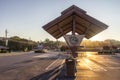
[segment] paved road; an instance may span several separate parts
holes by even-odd
[[[120,80],[120,57],[118,57],[111,55],[91,55],[88,57],[80,57],[77,59],[81,62],[78,62],[77,67],[78,72],[76,74],[77,77],[74,79],[79,80]]]
[[[0,56],[0,80],[29,80],[36,76],[44,74],[45,72],[49,72],[48,71],[53,69],[60,65],[61,65],[61,64],[64,60],[60,57],[58,52],[53,52],[42,54],[30,52],[26,52],[28,53],[15,53],[18,54],[22,54],[20,55],[4,55]]]
[[[57,53],[55,52],[43,54],[37,54],[30,52],[31,53],[27,52],[29,53],[23,53],[20,55],[18,55],[0,56],[0,80],[29,80],[39,75],[40,76],[49,71],[55,68],[61,64],[64,60],[62,55],[62,57]],[[87,57],[78,57],[79,62],[77,64],[77,71],[75,80],[120,80],[120,57],[118,57],[111,55],[90,55]],[[74,79],[69,79],[72,80]],[[65,80],[67,80],[66,78]]]

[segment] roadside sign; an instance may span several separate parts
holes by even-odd
[[[64,37],[66,41],[69,46],[80,46],[80,44],[85,35],[64,35]]]

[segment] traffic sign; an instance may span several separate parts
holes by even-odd
[[[69,46],[80,46],[80,44],[85,35],[64,35],[64,37]]]

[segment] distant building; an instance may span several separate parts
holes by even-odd
[[[4,37],[0,37],[0,41],[1,39],[2,41],[7,39]]]

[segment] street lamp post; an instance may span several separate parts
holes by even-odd
[[[7,36],[8,32],[6,28],[5,33],[5,44],[6,48],[8,45],[8,41]]]

